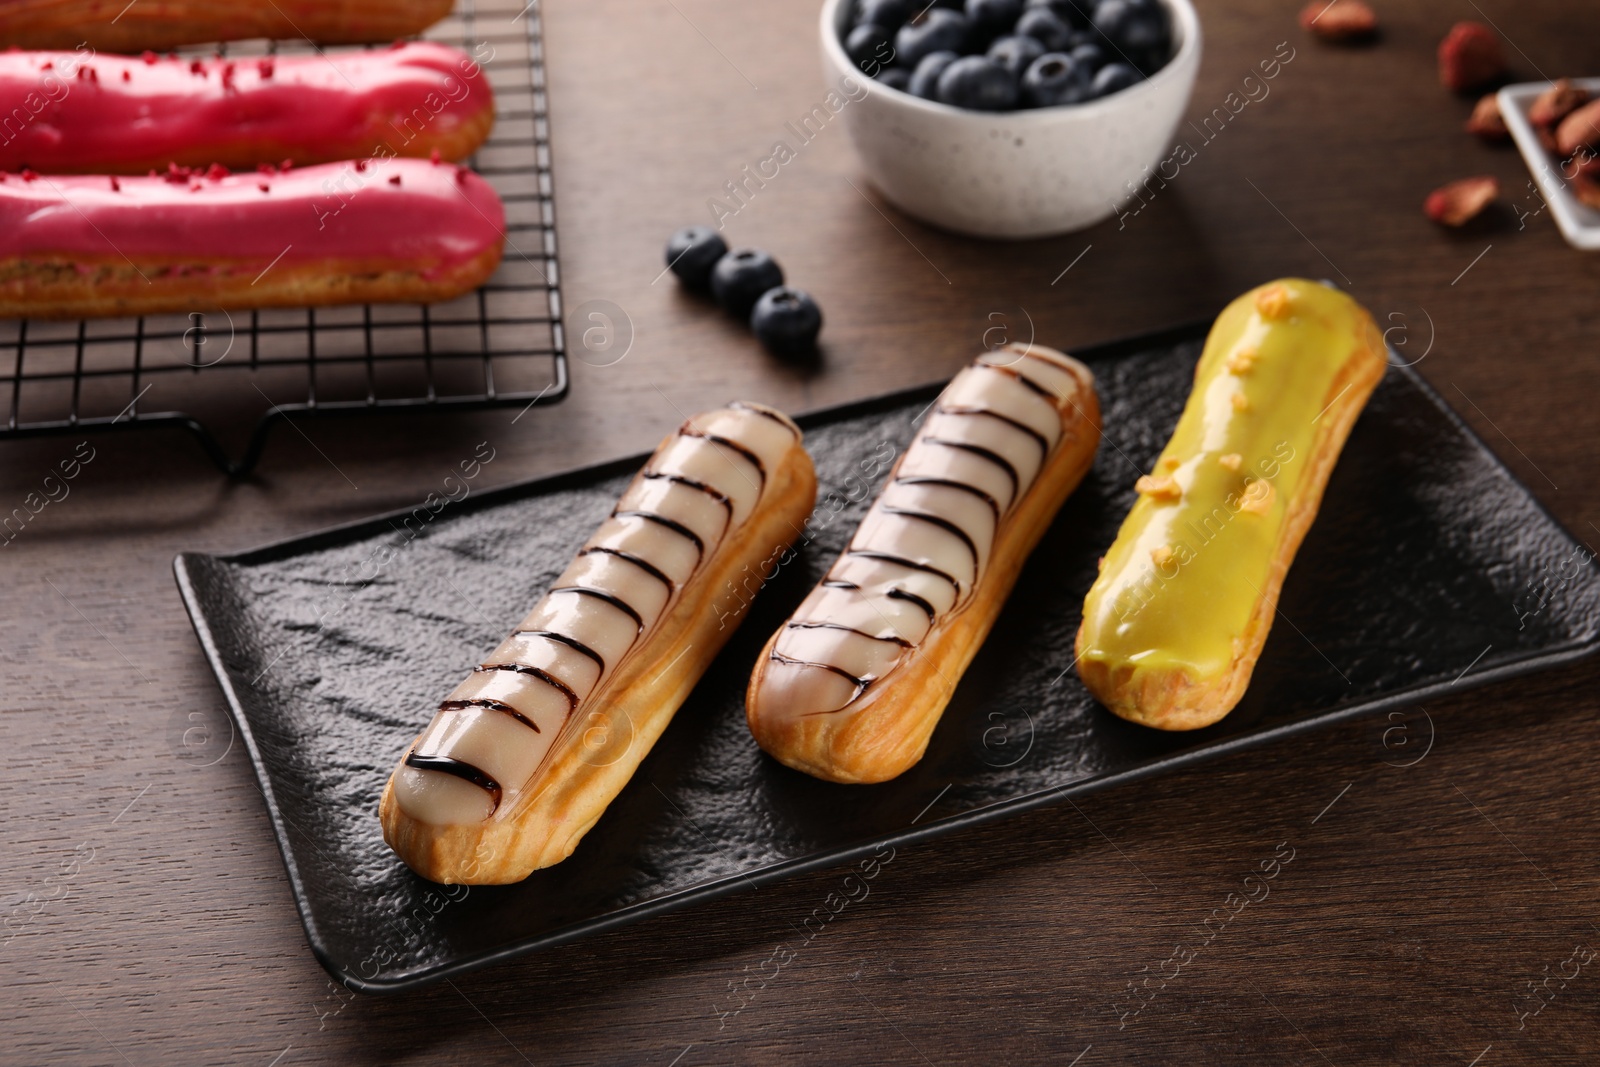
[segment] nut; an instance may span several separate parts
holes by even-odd
[[[1507,71],[1507,63],[1501,42],[1492,30],[1481,23],[1467,21],[1457,23],[1440,43],[1438,50],[1438,62],[1441,82],[1447,88],[1457,93],[1480,88],[1503,79]]]
[[[1582,106],[1565,117],[1555,131],[1557,150],[1563,158],[1569,157],[1583,149],[1592,149],[1600,146],[1600,99]]]
[[[1480,176],[1455,181],[1432,192],[1425,201],[1424,208],[1426,215],[1435,222],[1458,228],[1478,215],[1500,195],[1499,181],[1491,176]]]
[[[1466,131],[1487,140],[1494,141],[1506,139],[1509,135],[1495,94],[1488,94],[1479,99],[1465,127]]]
[[[1275,284],[1260,290],[1255,297],[1256,308],[1263,317],[1269,320],[1279,320],[1288,317],[1291,311],[1292,295],[1282,284]]]
[[[1571,180],[1571,187],[1574,194],[1580,202],[1592,208],[1600,209],[1600,179],[1581,172]]]
[[[1530,105],[1528,116],[1530,122],[1536,126],[1553,128],[1574,111],[1589,101],[1589,93],[1584,89],[1574,85],[1567,79],[1563,78],[1555,82]]]
[[[1143,475],[1136,480],[1135,491],[1156,500],[1174,500],[1182,497],[1182,489],[1172,477],[1167,475]]]
[[[1313,0],[1300,12],[1299,21],[1303,29],[1329,41],[1338,42],[1357,41],[1371,37],[1377,31],[1377,17],[1372,8],[1362,0]]]

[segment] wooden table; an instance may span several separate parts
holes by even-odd
[[[1529,987],[1600,948],[1600,781],[1591,778],[1600,666],[1593,661],[1432,705],[1432,751],[1410,767],[1382,737],[1388,722],[1353,724],[900,852],[872,889],[735,1015],[729,990],[769,957],[842,875],[820,872],[388,1000],[357,997],[333,985],[308,952],[254,779],[239,750],[203,769],[175,759],[175,731],[220,717],[223,702],[192,635],[168,570],[177,550],[233,550],[421,500],[459,444],[490,439],[500,454],[487,476],[502,483],[645,448],[691,410],[741,395],[800,410],[948,375],[977,351],[989,326],[1031,319],[1039,340],[1065,348],[1208,315],[1238,291],[1287,272],[1340,280],[1403,338],[1425,374],[1570,529],[1600,545],[1594,406],[1600,391],[1600,258],[1568,249],[1545,212],[1446,234],[1421,217],[1421,198],[1444,180],[1491,172],[1525,213],[1535,207],[1520,159],[1460,132],[1469,105],[1437,87],[1432,50],[1452,20],[1488,16],[1510,37],[1519,75],[1600,72],[1600,9],[1550,0],[1383,3],[1384,40],[1363,50],[1323,47],[1300,33],[1287,0],[1201,0],[1207,50],[1191,114],[1208,113],[1284,40],[1296,54],[1280,76],[1136,215],[1058,240],[997,245],[935,233],[885,206],[863,179],[840,128],[827,128],[727,223],[732,241],[768,247],[827,310],[826,358],[811,372],[776,365],[735,325],[657,276],[665,234],[711,216],[706,202],[820,99],[814,1],[756,5],[727,0],[548,0],[547,27],[563,280],[569,308],[604,299],[627,311],[635,337],[626,359],[605,368],[575,360],[571,399],[511,425],[511,413],[320,421],[277,432],[258,478],[232,486],[176,431],[94,438],[97,461],[0,556],[4,606],[0,623],[0,881],[8,908],[34,894],[14,939],[0,942],[0,1062],[23,1064],[592,1063],[1396,1063],[1589,1063],[1600,1043],[1600,968],[1588,965],[1532,1017]],[[1297,855],[1279,880],[1136,1016],[1129,988],[1168,957],[1280,841]],[[76,442],[60,438],[0,444],[0,504],[20,500]]]

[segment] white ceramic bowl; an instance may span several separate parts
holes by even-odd
[[[1161,0],[1171,16],[1176,49],[1174,57],[1151,78],[1104,98],[1082,104],[999,113],[970,111],[930,101],[887,87],[856,70],[841,42],[856,0],[825,0],[821,17],[823,68],[829,90],[850,86],[849,100],[839,113],[870,181],[892,202],[911,215],[943,228],[981,237],[1018,238],[1042,237],[1082,229],[1108,218],[1134,197],[1134,189],[1172,148],[1172,137],[1190,99],[1201,58],[1200,22],[1189,0]]]

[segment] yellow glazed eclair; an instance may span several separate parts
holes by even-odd
[[[1224,309],[1208,336],[1186,407],[1153,472],[1137,480],[1138,500],[1127,516],[1087,597],[1076,645],[1078,673],[1089,690],[1119,717],[1157,728],[1180,731],[1208,726],[1225,716],[1241,699],[1270,630],[1283,580],[1311,523],[1348,434],[1386,368],[1385,344],[1370,314],[1348,296],[1324,284],[1284,278],[1246,293]]]
[[[747,721],[759,745],[782,763],[822,779],[844,783],[882,782],[917,763],[960,678],[985,639],[1033,547],[1092,464],[1100,436],[1099,406],[1091,373],[1074,359],[1038,345],[1014,345],[986,354],[957,375],[934,404],[847,548],[817,587],[766,645],[747,690]]]
[[[414,871],[441,884],[505,884],[564,859],[620,792],[731,633],[748,603],[731,580],[746,569],[758,570],[790,546],[815,504],[816,478],[796,425],[775,410],[744,403],[692,417],[658,448],[572,564],[516,630],[443,701],[429,725],[401,758],[384,791],[379,808],[385,840]]]

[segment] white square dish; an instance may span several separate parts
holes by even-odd
[[[1541,196],[1549,207],[1563,236],[1574,247],[1586,250],[1600,250],[1600,211],[1582,204],[1573,193],[1569,184],[1558,171],[1554,156],[1542,146],[1528,115],[1528,110],[1534,100],[1550,86],[1550,82],[1529,82],[1510,85],[1498,90],[1497,99],[1505,124],[1529,168]],[[1595,95],[1600,95],[1600,78],[1577,78],[1570,81]]]

